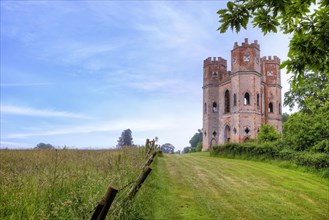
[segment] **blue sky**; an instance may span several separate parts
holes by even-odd
[[[59,146],[86,148],[106,148],[116,146],[118,137],[124,129],[131,128],[135,144],[144,144],[146,138],[159,137],[159,144],[172,143],[178,150],[188,146],[190,138],[202,127],[202,84],[203,60],[209,57],[224,57],[230,64],[230,52],[235,41],[241,43],[246,37],[251,42],[257,39],[261,47],[261,56],[277,55],[284,61],[288,51],[289,37],[281,34],[264,35],[257,29],[250,28],[237,34],[231,31],[221,35],[217,30],[219,19],[215,11],[226,6],[226,1],[47,1],[1,1],[1,147],[30,148],[41,142]],[[283,91],[289,90],[288,77],[283,69],[282,74]]]

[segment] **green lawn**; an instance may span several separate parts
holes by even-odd
[[[157,159],[153,165],[153,170],[150,177],[143,186],[136,202],[142,202],[144,208],[142,216],[149,219],[329,219],[329,181],[308,173],[282,168],[269,164],[260,162],[210,157],[208,152],[199,154],[177,155],[165,155]]]

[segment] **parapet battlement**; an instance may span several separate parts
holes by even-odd
[[[273,60],[271,56],[265,57],[267,56],[265,56],[261,58],[262,62],[265,63],[271,63],[280,64],[280,58],[279,58],[276,56],[273,57]]]
[[[221,57],[212,57],[214,58],[209,57],[205,60],[204,61],[204,66],[217,64],[218,65],[227,66],[227,60],[226,60]]]
[[[254,40],[254,42],[250,44],[248,42],[248,38],[245,38],[245,40],[242,44],[241,46],[238,45],[238,42],[235,42],[234,44],[234,48],[232,49],[235,49],[239,47],[245,47],[251,46],[256,48],[259,49],[260,49],[260,45],[259,45],[257,40]]]

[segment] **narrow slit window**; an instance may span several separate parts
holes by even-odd
[[[230,91],[226,90],[225,95],[225,113],[226,113],[230,112],[230,101],[229,92]]]
[[[234,94],[233,99],[233,105],[236,106],[237,105],[237,101],[236,94]]]
[[[207,103],[204,103],[204,114],[208,113],[207,112]]]
[[[259,98],[259,94],[257,94],[257,107],[259,107],[259,100],[260,102]]]

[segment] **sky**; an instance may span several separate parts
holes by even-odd
[[[278,33],[265,35],[249,23],[248,29],[237,34],[229,30],[223,35],[217,31],[219,18],[216,12],[226,6],[226,1],[39,1],[1,1],[1,148],[32,148],[42,142],[61,147],[66,146],[70,148],[114,148],[122,131],[131,128],[134,143],[140,145],[145,143],[146,138],[159,137],[159,144],[170,143],[180,150],[189,145],[189,140],[202,126],[202,87],[203,61],[208,57],[224,57],[230,64],[230,53],[235,42],[242,43],[246,37],[251,42],[258,40],[261,50],[261,56],[278,56],[283,60],[287,59],[289,36]],[[282,79],[283,93],[289,89],[288,76],[282,69]],[[284,107],[283,112],[289,112],[288,108]]]

